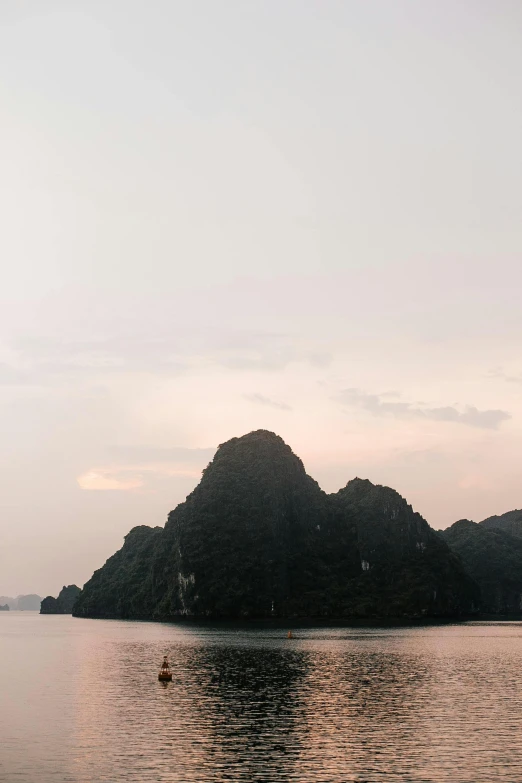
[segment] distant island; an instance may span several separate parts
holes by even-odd
[[[356,477],[337,493],[328,496],[308,474],[300,460],[277,434],[262,430],[222,443],[194,491],[169,516],[165,527],[135,526],[125,538],[124,546],[85,584],[73,608],[73,615],[83,617],[172,620],[182,618],[383,618],[464,617],[483,611],[515,611],[522,589],[519,572],[510,574],[504,598],[492,600],[491,577],[465,549],[471,523],[461,533],[437,532],[394,490]],[[491,535],[501,548],[510,544],[503,536],[513,538],[514,520],[509,517],[510,533],[491,529],[491,519],[475,527]]]
[[[29,594],[27,595],[20,595],[15,598],[8,596],[0,596],[0,603],[7,606],[9,610],[30,611],[39,611],[42,598],[38,595],[34,594]]]
[[[40,614],[71,614],[76,600],[81,591],[75,584],[63,587],[57,598],[48,596],[42,600],[40,608]]]

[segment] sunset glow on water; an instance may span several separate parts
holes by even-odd
[[[0,617],[0,687],[2,692],[0,778],[3,783],[82,783],[123,780],[139,783],[217,782],[348,781],[449,781],[513,781],[522,779],[522,751],[516,739],[522,732],[521,698],[522,623],[477,623],[397,628],[294,628],[294,639],[288,640],[284,629],[225,627],[86,620],[14,612]],[[159,683],[156,672],[166,651],[170,656],[174,682]]]

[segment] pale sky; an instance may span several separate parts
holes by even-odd
[[[218,443],[261,427],[282,435],[326,491],[335,491],[356,475],[396,488],[436,528],[522,507],[522,4],[515,0],[26,0],[0,2],[0,264],[0,594],[57,593],[63,584],[83,584],[136,524],[162,525],[168,513],[196,484]]]

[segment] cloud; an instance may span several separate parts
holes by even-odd
[[[143,445],[121,445],[119,446],[109,446],[106,450],[108,456],[114,459],[127,464],[156,463],[166,463],[188,465],[203,466],[212,459],[216,451],[216,447],[204,448],[170,447],[166,448]]]
[[[77,482],[81,489],[88,490],[102,491],[111,490],[125,491],[137,489],[143,486],[143,482],[141,477],[118,477],[118,475],[113,475],[102,470],[93,470],[81,475],[77,478]]]
[[[251,394],[244,394],[243,397],[247,400],[254,403],[270,407],[281,410],[288,411],[293,410],[288,404],[275,401],[258,393],[253,393]]]
[[[123,336],[85,340],[76,338],[62,339],[51,337],[35,337],[18,340],[14,346],[20,359],[26,366],[30,382],[58,374],[80,374],[84,372],[123,372],[134,371],[162,373],[172,375],[180,375],[189,367],[186,361],[181,360],[178,342],[170,337],[138,337],[133,334]]]
[[[306,363],[316,367],[325,367],[331,362],[331,355],[309,341],[302,341],[291,335],[250,332],[184,330],[182,337],[170,332],[152,331],[148,334],[130,332],[126,334],[93,339],[43,337],[25,338],[14,344],[18,357],[31,373],[32,382],[57,373],[106,372],[145,372],[177,377],[197,365],[215,365],[234,370],[279,371],[294,363]],[[15,373],[14,369],[6,365],[6,372]]]
[[[327,366],[331,362],[331,357],[328,353],[307,341],[300,340],[291,335],[246,331],[248,332],[222,332],[214,335],[210,340],[206,336],[204,344],[200,348],[200,357],[230,369],[241,370],[259,370],[274,371],[281,370],[294,363],[305,363],[317,367]]]
[[[169,481],[175,478],[183,478],[197,481],[201,476],[205,463],[197,466],[154,463],[140,464],[98,466],[87,471],[78,476],[76,480],[81,489],[92,491],[114,490],[121,491],[128,491],[137,490],[150,491],[160,481]]]
[[[6,363],[0,363],[0,385],[24,385],[31,381],[25,371],[12,366]]]
[[[460,489],[467,490],[488,490],[494,488],[495,482],[489,477],[474,473],[467,473],[458,480],[457,485]]]
[[[504,411],[496,409],[480,410],[473,406],[466,406],[463,412],[452,406],[434,407],[416,407],[412,404],[407,402],[391,402],[382,399],[382,395],[370,394],[358,389],[352,388],[342,391],[338,398],[343,405],[360,408],[375,416],[390,415],[396,418],[405,419],[417,418],[435,421],[457,423],[484,429],[497,429],[502,422],[511,419],[511,415]]]
[[[522,384],[522,375],[510,375],[506,373],[500,368],[493,368],[488,372],[487,377],[492,378],[499,378],[509,383]]]
[[[106,462],[91,468],[77,477],[77,484],[84,490],[115,490],[126,491],[140,489],[147,491],[158,482],[178,477],[197,479],[201,476],[203,470],[215,454],[216,448],[161,447],[146,445],[112,445],[105,449]]]

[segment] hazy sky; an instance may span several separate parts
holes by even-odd
[[[326,491],[335,491],[356,475],[393,486],[437,528],[465,516],[476,520],[522,506],[522,4],[517,0],[6,0],[0,4],[0,260],[0,594],[56,593],[64,583],[83,584],[121,544],[123,535],[136,524],[163,524],[169,511],[193,488],[218,443],[260,427],[274,430],[287,441]]]

